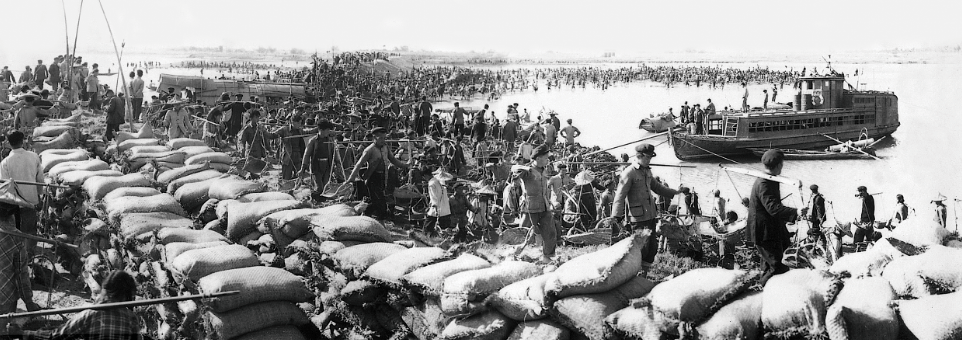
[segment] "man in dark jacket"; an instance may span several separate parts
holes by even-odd
[[[107,90],[106,95],[107,100],[106,119],[106,128],[105,137],[107,141],[114,140],[114,132],[119,131],[121,125],[125,123],[125,101],[121,98],[114,95],[114,90]]]
[[[317,136],[311,138],[306,145],[301,162],[299,175],[312,174],[314,181],[316,190],[322,192],[330,179],[334,162],[335,144],[332,138],[334,126],[331,122],[326,119],[321,119],[317,124]]]
[[[809,220],[811,224],[811,229],[819,230],[826,220],[825,199],[819,192],[819,186],[813,183],[810,187],[811,192],[812,192],[810,201],[811,205]]]
[[[782,256],[786,248],[791,244],[789,232],[786,227],[786,223],[796,221],[800,215],[806,214],[808,208],[803,208],[801,214],[796,209],[782,205],[780,192],[779,183],[765,178],[757,178],[754,184],[750,196],[747,220],[749,239],[755,243],[756,248],[759,252],[763,274],[759,281],[763,287],[772,276],[786,272],[790,269],[782,263]],[[780,175],[783,167],[784,154],[779,150],[769,150],[763,155],[762,160],[768,174],[774,176]]]
[[[874,197],[867,193],[867,189],[864,185],[857,188],[858,192],[856,196],[860,198],[862,202],[862,207],[859,221],[853,237],[855,243],[864,242],[866,237],[872,234],[875,218],[875,210]]]

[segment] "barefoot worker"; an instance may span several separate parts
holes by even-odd
[[[650,168],[651,159],[656,156],[653,144],[642,143],[635,147],[636,155],[635,162],[621,171],[620,177],[613,204],[613,217],[620,221],[624,221],[626,206],[629,214],[625,228],[631,232],[638,232],[647,229],[654,235],[657,219],[657,213],[653,191],[658,195],[672,197],[680,194],[685,187],[675,190],[664,186],[659,182],[655,180]],[[657,237],[652,236],[648,238],[642,254],[642,272],[646,274],[654,262],[657,251]]]

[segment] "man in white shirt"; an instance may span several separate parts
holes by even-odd
[[[428,190],[430,202],[430,207],[427,213],[428,217],[423,231],[431,235],[436,235],[438,227],[445,230],[450,228],[450,216],[451,212],[448,192],[445,185],[447,181],[453,180],[453,175],[445,171],[442,166],[432,173],[434,175],[428,183]]]
[[[35,182],[44,182],[40,158],[36,153],[22,149],[25,136],[21,131],[15,131],[6,136],[12,150],[9,155],[0,162],[0,180],[9,180]],[[33,235],[37,235],[38,212],[36,208],[21,208],[18,219],[18,227],[22,232]],[[36,206],[40,205],[39,187],[31,185],[22,185],[17,187],[21,196],[28,202]],[[32,257],[35,249],[36,241],[25,240],[28,255]]]
[[[130,89],[131,101],[132,109],[133,121],[138,122],[140,121],[140,116],[142,111],[142,107],[144,100],[144,82],[142,78],[143,74],[143,70],[136,70],[137,77],[131,81],[130,85]]]

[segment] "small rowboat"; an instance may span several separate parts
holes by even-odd
[[[853,149],[851,150],[841,152],[827,151],[788,149],[782,149],[786,159],[793,160],[823,160],[846,159],[873,159],[874,149],[870,148],[862,148],[863,153]],[[762,156],[768,149],[766,148],[748,148],[757,156]]]

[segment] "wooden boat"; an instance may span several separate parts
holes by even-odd
[[[176,91],[180,91],[187,87],[192,88],[197,99],[209,103],[215,103],[219,101],[222,93],[235,94],[243,94],[245,99],[255,95],[264,99],[270,99],[287,100],[292,96],[299,100],[306,99],[305,84],[286,84],[253,82],[238,80],[228,80],[208,79],[198,76],[190,76],[161,74],[156,88],[165,89],[173,87]]]
[[[791,149],[782,149],[786,159],[793,160],[822,160],[845,159],[873,159],[872,156],[853,150],[839,152],[831,151],[805,150]],[[767,148],[749,148],[755,156],[761,156],[769,149]],[[862,148],[861,150],[869,154],[874,155],[874,149],[870,148]]]
[[[801,86],[791,109],[773,109],[744,112],[726,111],[708,116],[708,130],[706,134],[696,134],[681,132],[671,134],[672,145],[677,158],[684,160],[710,159],[719,157],[752,156],[753,148],[806,149],[821,149],[838,143],[826,136],[839,140],[853,140],[861,137],[878,139],[892,134],[899,127],[898,98],[894,93],[888,92],[846,89],[844,75],[834,74],[826,76],[802,77],[799,82]]]

